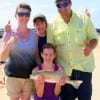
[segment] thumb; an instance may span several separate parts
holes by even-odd
[[[90,13],[89,13],[88,9],[85,9],[84,13],[89,17],[91,17]]]
[[[85,9],[85,13],[88,13],[88,9]]]

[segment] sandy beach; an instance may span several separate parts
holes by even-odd
[[[100,98],[100,88],[99,83],[100,85],[100,79],[99,74],[100,76],[99,72],[100,74],[100,61],[99,63],[100,59],[99,61],[100,57],[100,41],[99,39],[99,44],[98,45],[95,49],[94,51],[95,61],[96,67],[93,73],[93,81],[92,79],[93,83],[93,91],[92,100],[99,100]],[[1,82],[1,79],[2,75],[1,75],[0,76],[0,100],[1,100],[2,97],[2,100],[9,100],[7,94],[6,96],[6,91],[4,86]],[[0,74],[1,74],[1,69],[0,67]]]

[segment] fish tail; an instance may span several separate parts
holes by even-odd
[[[82,80],[66,80],[67,85],[68,84],[70,84],[76,89],[78,89],[83,82]]]

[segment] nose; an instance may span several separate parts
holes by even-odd
[[[65,8],[59,8],[58,11],[61,12],[65,12]]]

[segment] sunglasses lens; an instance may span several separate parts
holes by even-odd
[[[30,16],[30,12],[25,12],[27,13],[21,12],[17,12],[18,16],[21,17],[25,16],[28,17]]]
[[[65,2],[63,3],[58,3],[56,4],[57,8],[63,8],[67,7],[69,3]]]
[[[28,14],[27,12],[25,16],[28,17],[30,16],[30,12],[28,12]]]

